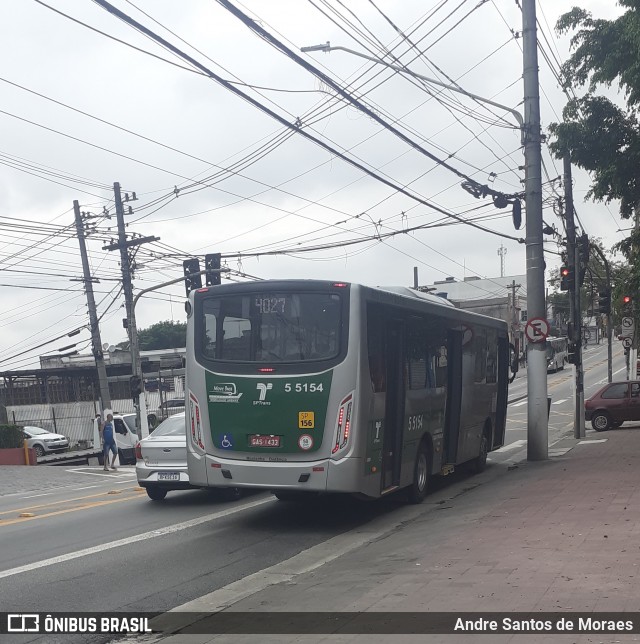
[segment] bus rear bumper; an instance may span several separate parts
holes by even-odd
[[[257,462],[236,460],[206,456],[208,486],[219,486],[277,490],[293,490],[323,492],[358,492],[358,475],[361,471],[361,458],[345,458],[338,461],[327,459],[305,462]]]

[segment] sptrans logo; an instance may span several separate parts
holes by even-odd
[[[259,392],[259,399],[253,401],[253,405],[260,405],[267,406],[271,405],[271,402],[267,401],[266,402],[267,392],[273,389],[273,383],[257,383],[256,388]]]
[[[211,390],[208,396],[209,402],[226,403],[238,403],[243,394],[238,392],[235,383],[216,383],[211,386]]]

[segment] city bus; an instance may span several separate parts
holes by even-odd
[[[546,341],[547,372],[555,372],[564,368],[568,358],[568,339],[565,337],[548,337]]]
[[[294,500],[322,493],[348,493],[373,499],[404,488],[412,503],[423,501],[431,475],[445,475],[464,463],[481,472],[489,453],[504,444],[510,354],[506,322],[461,310],[444,299],[404,287],[386,289],[341,282],[306,280],[281,280],[218,285],[193,291],[188,301],[186,383],[188,467],[190,482],[197,486],[269,489],[281,500]]]

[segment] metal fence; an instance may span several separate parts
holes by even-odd
[[[67,380],[64,384],[58,381],[46,382],[32,380],[22,382],[19,387],[14,383],[11,389],[0,387],[0,409],[7,422],[23,426],[36,426],[68,437],[71,446],[85,447],[93,438],[93,420],[101,411],[93,388],[88,389],[84,387],[82,381]],[[167,408],[166,402],[176,398],[184,399],[184,377],[176,376],[171,383],[171,391],[146,391],[145,396],[148,413],[155,415],[159,421],[171,414],[183,411],[185,407]],[[112,397],[112,411],[116,414],[134,413],[135,407],[127,389],[120,387],[121,382],[109,382],[112,394],[117,393],[118,397]]]

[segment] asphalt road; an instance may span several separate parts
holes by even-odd
[[[117,473],[104,473],[98,468],[55,468],[56,484],[43,489],[0,495],[0,605],[7,611],[165,611],[270,566],[324,541],[397,511],[403,500],[390,498],[378,503],[362,503],[349,499],[329,499],[321,503],[295,508],[277,501],[271,495],[260,493],[229,503],[203,491],[172,492],[163,503],[152,502],[136,484],[133,468],[120,468]],[[507,445],[498,453],[491,454],[492,463],[500,463],[525,449],[527,408],[525,374],[511,385],[508,418]],[[573,427],[572,368],[549,375],[549,393],[552,397],[550,421],[550,444]],[[607,380],[606,345],[588,347],[585,353],[585,391],[586,397]],[[613,379],[623,379],[624,360],[621,351],[616,347]],[[50,636],[14,636],[16,642],[30,641],[53,642]],[[110,639],[92,635],[78,641],[97,642]],[[59,641],[72,641],[67,635]]]

